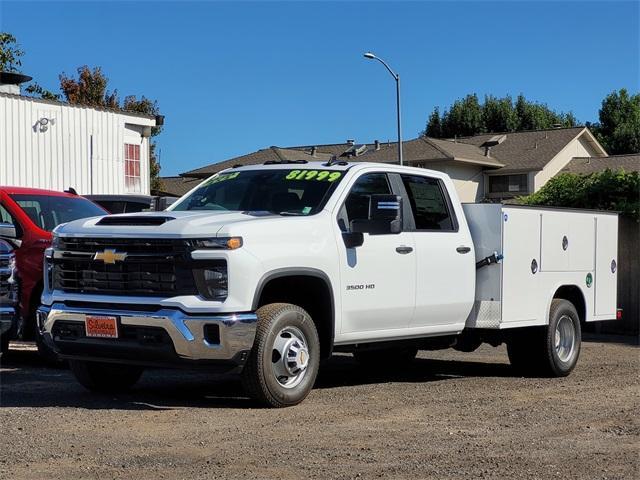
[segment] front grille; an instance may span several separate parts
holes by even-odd
[[[12,278],[12,263],[13,254],[0,254],[0,297],[8,297],[15,289],[15,285]]]
[[[112,295],[170,296],[195,294],[196,292],[188,246],[184,241],[167,239],[124,239],[102,238],[59,238],[56,245],[53,262],[53,288],[67,292]],[[97,252],[111,251],[127,254],[126,259],[112,263],[93,259]]]

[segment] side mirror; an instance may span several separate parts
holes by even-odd
[[[21,245],[21,241],[17,237],[16,229],[14,225],[9,223],[0,222],[0,238],[8,241],[14,245],[15,247],[19,247]]]
[[[359,232],[343,232],[342,237],[346,248],[354,248],[362,246],[364,242],[364,237],[363,233]]]
[[[353,220],[351,223],[351,231],[368,233],[372,235],[387,234],[396,234],[401,233],[403,228],[402,215],[402,196],[384,194],[376,194],[370,196],[368,220]]]

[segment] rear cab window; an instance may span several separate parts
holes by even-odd
[[[402,181],[405,188],[412,211],[416,231],[458,231],[458,226],[448,194],[441,180],[435,178],[412,175],[401,175]]]

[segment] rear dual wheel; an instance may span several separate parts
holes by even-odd
[[[512,338],[506,343],[510,362],[517,371],[524,374],[560,377],[569,375],[576,365],[579,356],[581,345],[581,331],[579,317],[575,307],[571,302],[561,299],[553,299],[549,315],[549,322],[548,326],[527,328],[513,334]]]
[[[272,407],[283,407],[296,405],[305,399],[314,385],[320,361],[320,347],[318,334],[313,320],[305,310],[295,305],[283,303],[273,303],[257,309],[258,322],[254,344],[242,373],[243,386],[250,396],[262,403]]]

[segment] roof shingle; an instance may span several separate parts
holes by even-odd
[[[614,155],[606,157],[575,157],[563,168],[562,172],[566,172],[580,174],[588,174],[602,171],[606,169],[617,170],[621,169],[627,172],[640,172],[640,153],[636,154],[622,155]]]
[[[547,163],[552,159],[575,138],[584,131],[586,127],[573,127],[571,128],[564,128],[506,133],[506,139],[501,143],[491,147],[490,155],[504,164],[503,168],[493,171],[497,173],[506,173],[510,171],[542,170]],[[496,135],[496,132],[468,137],[457,138],[457,142],[470,144],[479,147]]]

